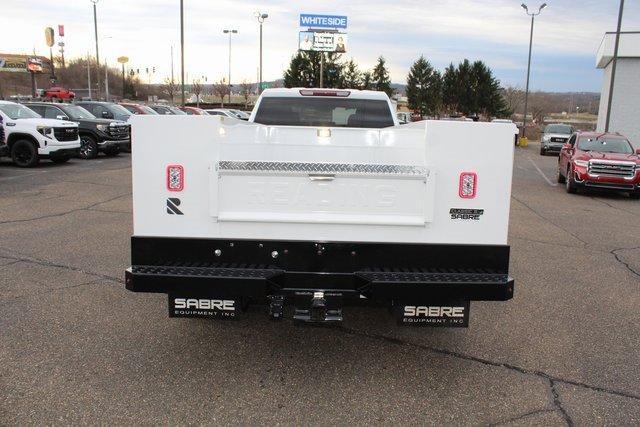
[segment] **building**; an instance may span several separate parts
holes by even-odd
[[[633,32],[621,32],[620,37],[612,103],[609,131],[619,132],[629,138],[636,148],[640,148],[640,31]],[[598,49],[596,66],[604,70],[604,79],[601,94],[597,125],[597,130],[604,131],[606,119],[615,40],[615,32],[605,34]]]

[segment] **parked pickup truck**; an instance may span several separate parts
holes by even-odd
[[[576,193],[578,189],[595,189],[627,192],[632,199],[640,199],[640,149],[634,149],[627,138],[617,133],[587,132],[577,132],[570,136],[567,143],[561,148],[558,164],[558,182],[565,184],[567,193]]]
[[[75,97],[75,93],[67,89],[60,87],[52,87],[48,89],[43,90],[41,96],[44,98],[48,98],[55,101],[56,100],[65,101],[63,100],[72,101]]]
[[[82,107],[71,104],[58,104],[39,102],[32,102],[25,105],[45,118],[72,121],[78,124],[81,144],[79,151],[79,157],[86,159],[94,158],[101,152],[108,156],[118,155],[121,149],[130,147],[130,128],[127,123],[119,120],[97,118],[91,113]]]
[[[80,144],[77,124],[67,121],[45,119],[25,106],[14,102],[0,100],[0,115],[4,124],[6,141],[13,163],[20,167],[32,167],[38,164],[40,158],[47,158],[56,163],[64,163],[77,154]]]
[[[232,319],[250,305],[263,306],[271,319],[291,318],[303,322],[339,322],[350,305],[388,306],[402,325],[468,326],[470,300],[507,300],[513,297],[514,280],[508,276],[509,252],[507,241],[515,128],[512,124],[438,121],[423,121],[399,126],[388,97],[383,92],[318,89],[270,89],[263,92],[248,122],[227,117],[167,116],[135,116],[130,118],[137,145],[132,157],[134,234],[131,241],[132,266],[125,273],[125,285],[130,291],[168,293],[169,316]]]

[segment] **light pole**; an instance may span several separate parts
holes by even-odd
[[[105,101],[109,102],[109,85],[108,70],[108,66],[106,58],[105,59]],[[104,40],[113,38],[112,36],[108,36],[106,37],[102,37],[101,39],[104,44]]]
[[[258,96],[262,90],[262,25],[265,19],[268,18],[268,14],[259,12],[256,12],[254,15],[257,19],[260,25],[259,36],[259,69]]]
[[[544,3],[540,6],[538,11],[534,13],[529,12],[527,5],[523,3],[521,6],[530,17],[531,15],[531,22],[530,37],[528,58],[528,62],[526,82],[525,97],[524,112],[523,121],[522,138],[525,138],[526,126],[526,119],[528,103],[529,84],[530,74],[531,58],[532,46],[532,42],[534,23],[535,16],[539,15],[541,12],[548,4]]]
[[[231,35],[236,33],[237,35],[238,31],[234,29],[233,30],[229,29],[224,29],[222,33],[229,34],[229,62],[228,77],[229,99],[229,104],[231,101]]]
[[[185,104],[185,95],[184,72],[184,13],[183,0],[180,0],[180,23],[181,45],[181,104],[184,108]]]
[[[101,82],[100,79],[100,71],[99,50],[98,41],[97,18],[97,10],[96,5],[99,0],[90,0],[93,4],[94,26],[95,42],[96,52],[97,74],[97,99],[101,98],[100,97]]]
[[[121,64],[122,68],[122,98],[124,101],[125,97],[125,65],[129,60],[130,59],[126,56],[121,56],[117,59],[120,64]]]

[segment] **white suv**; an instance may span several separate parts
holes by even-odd
[[[40,158],[48,158],[56,163],[64,163],[77,154],[80,144],[77,124],[70,122],[43,118],[39,115],[23,105],[7,101],[0,101],[0,115],[4,124],[6,142],[9,150],[9,154],[16,165],[20,167],[33,167],[38,163]]]

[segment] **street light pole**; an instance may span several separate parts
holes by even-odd
[[[531,21],[530,36],[528,58],[527,75],[526,80],[525,99],[523,121],[522,138],[525,138],[526,134],[526,121],[528,102],[530,71],[531,64],[532,44],[533,32],[535,16],[539,15],[541,12],[547,5],[545,2],[539,8],[538,12],[534,13],[530,13],[526,4],[522,3],[521,6],[530,17],[531,15]]]
[[[228,46],[229,54],[228,77],[229,103],[231,103],[231,36],[232,34],[236,34],[239,32],[236,30],[225,29],[224,28],[223,33],[227,34],[228,32],[229,36],[229,48]]]
[[[608,97],[606,117],[605,126],[605,132],[609,132],[610,121],[611,115],[611,109],[613,96],[614,84],[616,69],[620,35],[621,29],[621,24],[623,12],[624,4],[624,0],[620,0],[619,11],[615,41],[614,49],[614,53],[612,61],[612,68],[610,84]]]
[[[180,0],[180,22],[181,44],[181,104],[184,108],[185,104],[185,95],[184,72],[184,15],[183,0]]]
[[[262,55],[263,57],[262,50],[262,25],[265,19],[268,18],[268,14],[259,12],[256,12],[254,16],[257,18],[260,25],[259,34],[259,75],[258,92],[258,96],[262,91]]]
[[[93,4],[94,26],[95,42],[96,52],[97,74],[97,97],[99,100],[100,96],[101,83],[100,78],[101,78],[100,73],[100,69],[99,50],[98,41],[97,18],[97,10],[96,5],[99,0],[90,0]]]

